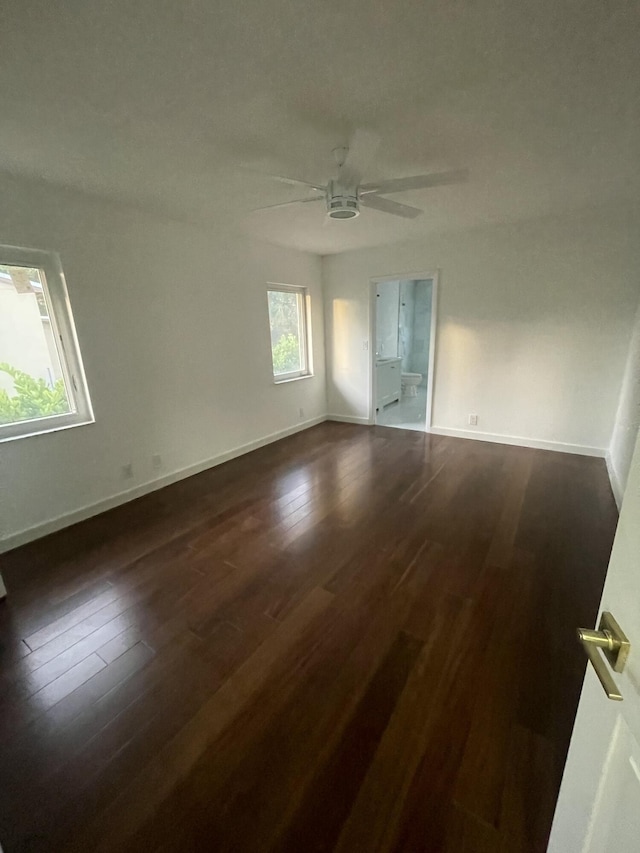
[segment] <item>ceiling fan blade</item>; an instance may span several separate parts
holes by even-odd
[[[296,199],[280,203],[260,207],[252,209],[252,212],[274,209],[286,207],[294,204],[324,201],[324,196],[316,196],[311,198]]]
[[[267,175],[265,176],[290,185],[303,186],[313,189],[319,192],[326,192],[326,186],[321,185],[308,182],[286,176],[274,175]]]
[[[373,193],[393,193],[465,182],[470,177],[467,169],[435,173],[385,180],[375,183],[363,184],[360,188],[360,193],[366,195]]]
[[[376,195],[371,194],[360,199],[360,205],[371,208],[387,213],[405,218],[413,219],[421,215],[423,211],[417,208],[399,203]]]
[[[366,172],[374,159],[380,144],[380,136],[372,130],[357,128],[349,140],[347,157],[342,169],[342,177],[357,183],[362,175]]]
[[[280,175],[269,173],[244,165],[241,167],[242,171],[251,173],[257,176],[274,180],[294,186],[301,186],[315,190],[319,192],[325,193],[327,188],[326,186],[316,183],[305,181],[287,176]]]

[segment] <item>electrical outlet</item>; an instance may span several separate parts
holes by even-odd
[[[133,466],[132,462],[124,464],[121,468],[121,475],[123,479],[131,479],[134,475],[133,470]]]
[[[305,415],[304,410],[304,408],[300,407],[299,410],[299,417],[300,419],[304,419]]]
[[[157,453],[152,455],[152,466],[154,470],[160,470],[162,466],[162,458],[160,454]]]
[[[468,421],[469,425],[475,426],[478,425],[478,415],[476,414],[469,414],[469,416]]]
[[[369,349],[369,342],[368,340],[364,340],[363,343],[363,351],[368,351]]]

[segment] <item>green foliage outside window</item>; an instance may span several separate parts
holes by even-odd
[[[274,376],[301,370],[301,362],[300,339],[300,305],[301,295],[295,292],[270,290],[268,295],[273,367]]]
[[[66,413],[70,411],[63,380],[59,378],[51,388],[45,380],[36,378],[5,363],[0,363],[0,370],[10,376],[14,382],[15,393],[11,396],[4,390],[0,388],[0,425]]]
[[[295,371],[300,369],[300,348],[298,338],[290,333],[281,336],[278,341],[272,349],[274,373],[279,374]]]

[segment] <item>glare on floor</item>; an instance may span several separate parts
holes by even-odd
[[[417,396],[411,397],[403,395],[399,401],[388,405],[377,413],[376,421],[377,425],[424,431],[426,426],[426,387],[418,387]]]

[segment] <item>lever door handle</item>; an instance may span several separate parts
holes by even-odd
[[[614,672],[623,672],[630,649],[630,643],[618,624],[610,612],[602,612],[598,631],[580,628],[577,632],[578,638],[584,649],[608,698],[620,702],[623,698],[607,666],[607,660]]]
[[[604,659],[599,652],[597,646],[590,640],[581,638],[581,642],[607,696],[610,700],[622,701],[623,697],[608,669]]]

